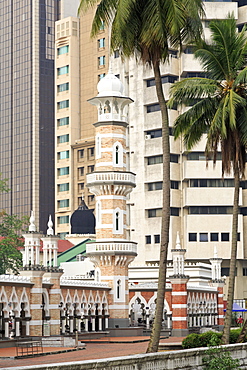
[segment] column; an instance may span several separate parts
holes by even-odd
[[[181,278],[177,277],[179,278],[169,277],[172,284],[172,336],[178,336],[176,337],[186,336],[189,334],[187,318],[187,285],[188,277]]]
[[[16,337],[19,337],[20,335],[20,318],[16,318],[15,321],[15,333]]]

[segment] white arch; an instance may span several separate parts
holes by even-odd
[[[30,309],[30,305],[28,297],[26,290],[26,289],[24,286],[22,293],[20,301],[20,305],[22,303],[24,303],[24,307],[25,317],[31,317]]]

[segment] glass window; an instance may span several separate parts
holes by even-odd
[[[149,105],[145,108],[147,108],[147,113],[151,113],[153,112],[160,111],[160,105],[158,104],[151,104],[153,105]]]
[[[58,191],[61,192],[65,191],[69,191],[69,183],[62,183],[64,184],[59,184],[58,187]]]
[[[146,244],[151,244],[151,235],[147,235],[145,236]]]
[[[157,217],[161,217],[162,215],[162,209],[160,208],[156,209],[149,209],[148,212],[148,218]]]
[[[102,21],[100,28],[101,31],[105,29],[105,23],[106,22]]]
[[[120,55],[119,50],[115,50],[114,53],[114,58],[119,58]]]
[[[68,91],[69,89],[69,82],[68,82],[61,84],[57,86],[58,93],[59,92]]]
[[[64,143],[69,142],[69,134],[65,134],[65,135],[58,136],[58,143]]]
[[[78,167],[79,175],[80,176],[84,176],[84,167],[80,167],[79,169]]]
[[[59,168],[58,171],[59,176],[68,175],[69,173],[69,167],[62,167],[64,168]]]
[[[102,39],[98,39],[98,48],[104,48],[105,46],[105,38],[100,38]]]
[[[88,153],[89,157],[95,156],[94,155],[94,147],[90,147],[92,148],[88,148]]]
[[[69,65],[64,66],[59,68],[57,68],[57,72],[58,76],[61,75],[70,73],[69,72]]]
[[[190,243],[191,242],[196,242],[197,240],[197,233],[189,233],[188,238]]]
[[[98,66],[105,66],[105,56],[101,56],[99,57],[98,58]]]
[[[61,208],[65,208],[69,207],[69,199],[62,199],[64,200],[59,200],[58,203],[58,207]]]
[[[229,233],[221,233],[221,241],[224,242],[229,242]]]
[[[175,207],[171,207],[170,210],[170,215],[173,216],[179,216],[179,208]]]
[[[82,150],[78,150],[78,158],[81,159],[79,158],[84,158],[84,149],[80,149]]]
[[[62,151],[58,153],[58,159],[60,160],[64,159],[68,159],[69,157],[69,150],[65,150],[67,151]]]
[[[150,191],[161,190],[162,188],[162,186],[163,182],[161,181],[159,182],[150,183],[146,184],[148,185],[148,191]]]
[[[63,46],[57,49],[57,54],[60,55],[65,54],[69,52],[69,45],[64,45],[66,46]]]
[[[171,189],[179,189],[179,181],[175,181],[171,180]]]
[[[208,242],[208,233],[199,233],[199,241],[202,242]]]
[[[58,124],[58,126],[62,126],[69,125],[69,117],[65,117],[61,118],[57,120]]]
[[[69,106],[69,100],[63,100],[65,101],[61,101],[57,103],[58,109],[62,109],[70,107]]]
[[[178,80],[178,76],[168,75],[164,76],[162,76],[161,79],[162,84],[167,83],[173,83],[177,81]],[[147,87],[155,86],[155,79],[154,78],[146,80],[146,83]]]
[[[99,74],[98,77],[98,81],[99,81],[103,78],[105,77],[105,73],[101,73],[103,74]]]
[[[69,222],[69,216],[62,216],[58,217],[58,224],[68,224]]]
[[[214,242],[219,240],[219,233],[210,233],[210,241]]]
[[[146,132],[146,135],[149,135],[151,139],[154,138],[162,137],[162,129],[157,129],[155,130],[151,130]]]
[[[151,165],[158,164],[163,162],[163,155],[156,155],[158,156],[154,156],[148,157],[148,163],[146,164]]]
[[[160,243],[160,235],[154,235],[154,243],[157,243],[155,244]]]
[[[174,163],[178,163],[179,159],[179,155],[175,154],[170,154],[170,162]]]
[[[94,170],[94,165],[89,165],[88,168],[88,173],[92,173]]]

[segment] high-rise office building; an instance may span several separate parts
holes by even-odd
[[[129,106],[129,126],[127,132],[127,146],[126,153],[128,157],[127,169],[136,173],[136,187],[127,199],[127,237],[138,243],[138,255],[130,268],[132,274],[142,273],[144,278],[157,269],[159,257],[162,201],[162,134],[160,109],[156,93],[153,72],[151,68],[136,62],[135,58],[122,62],[117,49],[111,58],[112,69],[124,84],[126,95],[131,97],[135,102]],[[218,248],[218,256],[222,258],[222,275],[229,275],[229,269],[233,194],[234,190],[233,176],[226,176],[224,183],[222,180],[220,154],[219,152],[215,169],[211,160],[206,167],[205,139],[188,154],[179,139],[175,142],[172,133],[173,123],[180,111],[174,109],[169,109],[170,122],[171,164],[171,210],[170,247],[175,245],[177,231],[180,235],[183,247],[187,250],[186,258],[192,262],[191,266],[199,261],[206,262],[214,256],[214,246]],[[80,18],[80,92],[81,108],[80,137],[71,144],[73,160],[73,190],[70,195],[74,202],[74,209],[69,210],[64,224],[59,223],[59,233],[64,234],[70,232],[69,216],[77,207],[78,190],[82,182],[85,189],[86,184],[78,176],[83,176],[91,170],[84,164],[88,159],[88,151],[83,148],[89,143],[93,149],[92,133],[86,132],[88,126],[96,121],[95,117],[96,111],[85,101],[96,95],[94,90],[101,73],[101,68],[105,68],[108,64],[106,60],[108,53],[107,37],[100,33],[95,40],[89,40],[89,31],[85,32],[84,21],[93,17],[93,12]],[[198,61],[194,58],[192,46],[185,46],[181,53],[171,49],[169,62],[161,66],[162,83],[165,95],[168,100],[170,85],[180,79],[205,75]],[[242,183],[240,194],[241,213],[239,217],[239,231],[237,271],[236,298],[247,297],[246,282],[247,271],[246,236],[246,183]],[[247,19],[247,8],[245,4],[229,1],[205,1],[206,16],[203,22],[205,38],[210,40],[209,22],[213,19],[224,19],[230,13],[234,14],[240,29]],[[63,209],[57,209],[56,218],[63,216]],[[60,192],[57,196],[57,201],[64,196]],[[89,203],[88,192],[85,201]],[[73,130],[73,122],[69,130]],[[57,153],[61,149],[57,145]],[[91,50],[88,55],[85,50]]]
[[[37,226],[44,231],[46,227],[46,220],[49,214],[54,214],[54,56],[55,22],[60,16],[75,15],[79,0],[39,0],[35,1],[29,0],[0,0],[0,21],[1,35],[0,40],[1,50],[0,61],[1,65],[0,76],[1,89],[0,98],[1,113],[0,128],[0,170],[3,178],[7,178],[10,191],[1,195],[1,208],[10,214],[27,215],[33,210],[37,221]],[[69,10],[66,5],[67,1],[71,5]]]

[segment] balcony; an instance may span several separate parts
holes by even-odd
[[[126,254],[137,255],[137,243],[126,241],[119,241],[115,242],[104,242],[88,243],[86,247],[86,253],[89,254]]]
[[[94,172],[90,174],[87,174],[87,186],[92,186],[104,184],[105,185],[115,185],[113,184],[120,185],[131,185],[129,186],[134,187],[136,186],[135,181],[135,174],[130,172],[122,172],[118,171],[114,172],[113,171],[111,172]]]

